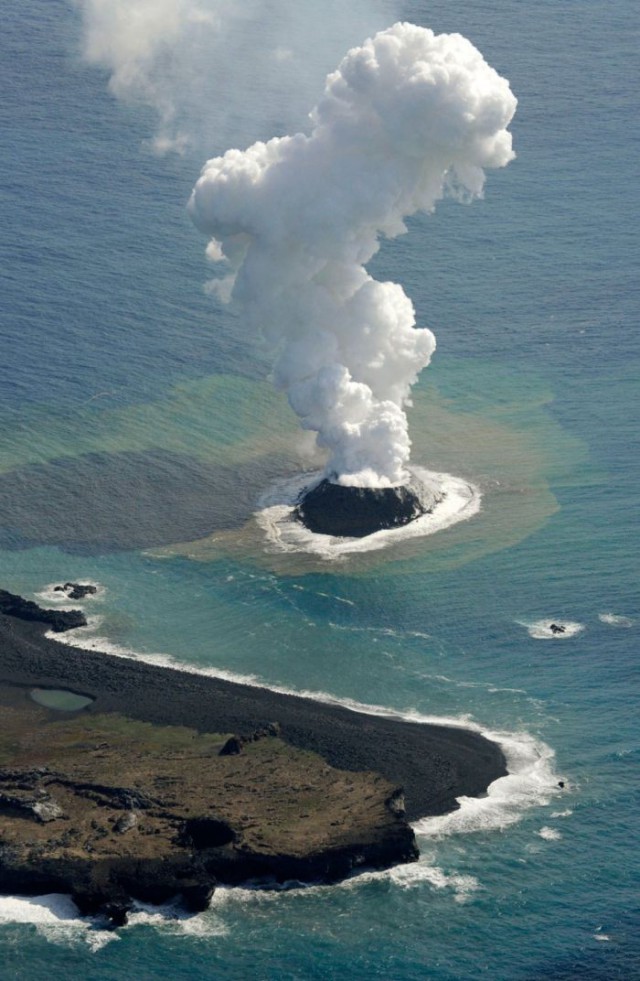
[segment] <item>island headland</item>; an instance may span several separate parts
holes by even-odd
[[[36,604],[21,606],[0,590],[0,608],[18,613],[0,612],[0,889],[5,893],[70,892],[83,913],[103,912],[115,925],[124,921],[132,898],[161,903],[179,893],[189,910],[205,909],[216,883],[235,883],[252,878],[332,882],[362,867],[384,868],[418,858],[411,820],[456,809],[460,795],[477,796],[507,771],[500,747],[472,730],[450,726],[426,725],[352,711],[337,705],[65,645],[44,635],[52,626],[49,615],[79,611],[40,611]],[[33,701],[33,689],[84,695],[86,707],[75,712],[52,709]]]

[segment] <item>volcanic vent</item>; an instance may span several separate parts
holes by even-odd
[[[301,494],[294,510],[295,516],[310,532],[337,537],[361,538],[379,531],[398,528],[432,511],[442,497],[429,489],[413,476],[406,484],[392,487],[363,487],[342,485],[325,478],[310,489],[306,488]]]

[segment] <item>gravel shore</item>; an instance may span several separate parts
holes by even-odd
[[[156,666],[145,662],[72,647],[45,637],[46,627],[0,614],[0,681],[18,686],[66,688],[96,699],[87,712],[114,712],[157,724],[187,726],[201,731],[246,734],[271,722],[279,722],[283,739],[294,745],[320,753],[334,767],[355,771],[375,771],[404,788],[408,820],[450,811],[457,807],[456,798],[462,795],[480,796],[493,781],[507,773],[501,748],[474,731],[459,727],[415,723],[369,715],[311,699],[278,693],[265,688],[234,683],[191,672]]]

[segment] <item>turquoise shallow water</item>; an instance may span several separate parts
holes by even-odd
[[[293,418],[265,380],[267,359],[235,319],[203,294],[202,245],[183,209],[201,162],[217,145],[158,159],[140,144],[154,131],[150,114],[115,103],[101,73],[83,66],[75,55],[79,27],[73,9],[62,3],[9,4],[2,41],[3,152],[0,158],[3,356],[0,365],[0,582],[32,597],[54,582],[89,578],[105,588],[86,608],[95,620],[92,634],[129,653],[170,656],[193,667],[253,676],[266,683],[431,716],[464,719],[493,731],[526,735],[554,752],[542,780],[468,815],[465,826],[423,826],[420,865],[332,888],[270,894],[219,891],[208,914],[183,922],[143,912],[115,939],[78,923],[59,900],[51,907],[0,902],[3,977],[39,980],[57,973],[103,981],[134,973],[142,979],[342,978],[421,979],[628,979],[640,976],[637,887],[638,629],[636,490],[638,484],[636,287],[632,217],[639,193],[630,178],[636,120],[629,81],[635,26],[626,3],[485,3],[407,3],[401,15],[439,30],[461,30],[508,79],[521,102],[513,126],[518,158],[506,171],[490,175],[484,200],[466,208],[446,202],[432,217],[411,221],[409,236],[383,246],[372,271],[400,281],[439,340],[436,358],[420,382],[411,419],[415,462],[464,475],[483,488],[483,509],[477,517],[432,539],[337,564],[272,554],[248,515],[270,480],[305,463]],[[534,624],[554,619],[583,626],[574,636],[536,640]],[[548,792],[556,778],[567,781],[565,792]]]

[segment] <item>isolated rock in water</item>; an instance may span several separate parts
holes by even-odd
[[[559,634],[563,633],[567,630],[564,626],[555,624],[556,623],[551,623],[549,628],[553,634]]]
[[[198,882],[195,878],[192,883],[187,880],[182,887],[182,896],[183,904],[189,913],[196,913],[205,911],[209,906],[215,890],[215,879],[203,879]]]
[[[100,907],[100,911],[109,921],[111,926],[115,928],[126,925],[128,921],[128,916],[133,907],[132,901],[127,898],[119,901],[110,901],[106,902]]]
[[[378,488],[345,486],[324,479],[308,492],[303,492],[294,512],[296,518],[312,532],[339,537],[364,537],[375,532],[400,527],[431,511],[442,498],[413,481],[403,486]]]
[[[97,587],[92,584],[82,584],[71,582],[68,582],[54,587],[54,592],[62,592],[70,598],[76,600],[84,599],[87,595],[93,595],[97,593]]]

